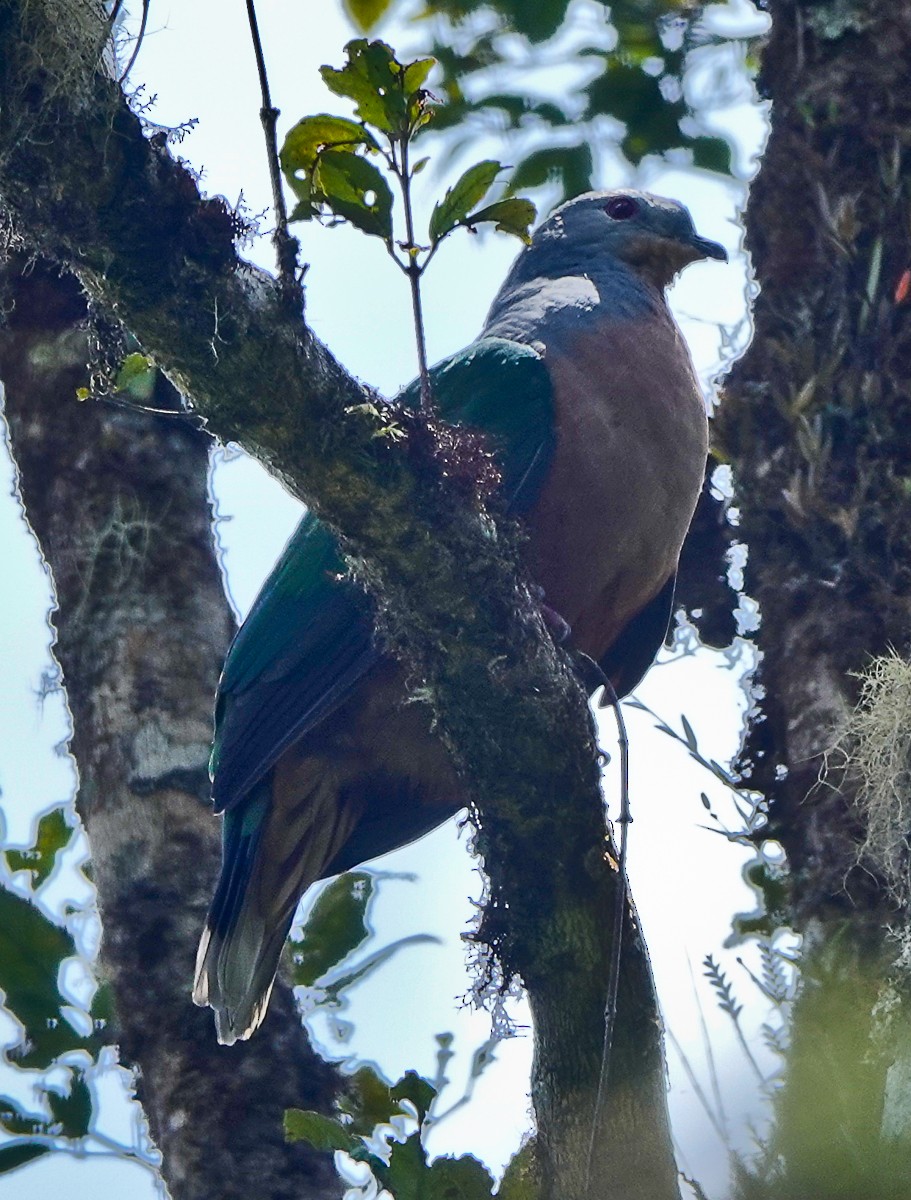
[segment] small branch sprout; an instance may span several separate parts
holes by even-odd
[[[335,223],[344,220],[385,243],[388,254],[409,280],[421,387],[421,408],[426,414],[432,404],[419,281],[444,240],[459,226],[471,230],[484,221],[527,242],[536,211],[531,201],[510,196],[478,208],[504,167],[497,161],[486,160],[469,167],[433,208],[425,241],[417,240],[411,184],[429,161],[426,157],[413,160],[413,140],[433,117],[432,95],[424,86],[435,64],[431,57],[401,64],[387,43],[356,38],[346,46],[347,63],[339,69],[324,65],[320,72],[330,91],[354,101],[357,120],[326,114],[303,117],[289,132],[279,155],[280,166],[297,200],[289,221],[331,218]],[[400,193],[404,215],[404,237],[396,238],[393,218],[394,196],[385,174],[392,175]],[[386,174],[371,160],[379,158],[384,165]]]

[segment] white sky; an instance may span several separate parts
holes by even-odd
[[[707,1094],[712,1088],[701,1023],[705,1021],[732,1143],[746,1150],[759,1109],[756,1085],[728,1018],[719,1012],[699,966],[707,952],[717,957],[748,1007],[742,1019],[751,1035],[766,1018],[757,990],[734,960],[739,953],[758,971],[754,947],[723,950],[733,912],[753,910],[756,899],[740,878],[748,854],[719,835],[699,796],[704,791],[727,828],[740,828],[726,791],[641,712],[628,712],[632,751],[630,878],[648,939],[666,1020]],[[458,1005],[470,985],[460,938],[482,888],[453,823],[381,863],[420,878],[383,882],[375,912],[377,947],[410,933],[433,932],[442,945],[410,948],[358,989],[338,1022],[318,1014],[311,1026],[324,1048],[335,1057],[373,1060],[392,1076],[410,1067],[434,1075],[434,1034],[454,1030],[457,1055],[450,1067],[452,1102],[461,1094],[474,1050],[489,1034],[489,1018]],[[158,96],[153,117],[164,125],[200,118],[179,152],[203,172],[204,188],[235,201],[241,192],[253,212],[268,209],[269,191],[258,116],[259,100],[242,5],[205,0],[158,1],[133,79]],[[0,773],[8,844],[29,845],[34,816],[70,794],[72,766],[53,749],[66,735],[66,714],[58,696],[39,707],[34,694],[47,663],[49,586],[11,494],[13,474],[6,458],[0,465],[0,538],[11,586],[0,590],[0,625],[6,669],[0,683]],[[353,372],[389,394],[415,374],[407,287],[379,245],[350,230],[297,226],[308,262],[308,318],[318,334]],[[689,203],[700,232],[729,246],[732,265],[704,264],[688,270],[671,298],[704,378],[719,370],[719,322],[734,327],[743,317],[746,271],[736,219],[744,186],[657,164],[637,176],[637,183]],[[298,517],[299,507],[250,459],[218,455],[215,480],[221,541],[234,605],[244,613]],[[282,111],[282,130],[307,112],[349,110],[323,88],[316,69],[326,61],[338,66],[349,31],[333,5],[260,0],[259,13],[275,102]],[[518,245],[507,237],[463,238],[444,247],[429,274],[425,295],[430,359],[435,360],[472,339]],[[739,679],[720,656],[700,651],[653,670],[638,695],[678,730],[685,712],[706,756],[726,761],[736,749],[745,701]],[[434,1153],[473,1151],[499,1171],[526,1129],[530,1037],[520,1036],[497,1047],[497,1061],[476,1086],[474,1101],[440,1125],[430,1144]],[[109,1159],[54,1156],[0,1180],[0,1200],[32,1200],[63,1193],[71,1200],[142,1200],[158,1193],[150,1171]],[[699,1179],[712,1200],[726,1196],[726,1156],[676,1054],[669,1046],[672,1115],[682,1170]],[[762,117],[741,87],[740,97],[722,119],[737,133],[740,170],[747,172],[763,136]],[[107,1071],[99,1085],[106,1094],[102,1127],[109,1136],[131,1141],[136,1135],[116,1071]],[[69,867],[45,888],[48,903],[74,891],[73,855]],[[425,212],[442,185],[438,170],[421,176]],[[752,6],[738,0],[712,19],[742,19]],[[1,1071],[0,1088],[27,1089],[34,1081]],[[580,0],[574,10],[580,22],[598,21],[598,7]],[[509,156],[502,147],[474,144],[473,157]],[[610,173],[611,158],[604,156],[603,186],[628,181]],[[271,266],[269,241],[261,239],[253,254]],[[609,720],[602,725],[602,743],[612,752],[615,738]],[[409,36],[381,30],[405,54]],[[617,788],[609,772],[605,790],[615,813]],[[758,1050],[764,1072],[774,1069],[774,1059]],[[514,1004],[513,1016],[527,1025],[522,1005]],[[72,982],[84,1001],[87,985]]]

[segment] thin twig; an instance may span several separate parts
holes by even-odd
[[[118,84],[122,86],[132,70],[140,51],[147,27],[149,12],[150,0],[143,0],[140,27],[137,34],[135,46],[126,67],[119,78]],[[112,28],[120,7],[119,0],[111,15],[111,24]]]
[[[607,994],[604,1013],[604,1033],[597,1094],[593,1116],[586,1171],[586,1194],[591,1194],[592,1172],[599,1123],[605,1104],[614,1029],[616,1020],[624,917],[626,911],[628,890],[626,868],[627,857],[628,827],[632,820],[629,801],[629,741],[619,699],[609,678],[601,671],[601,680],[606,699],[613,709],[617,726],[620,755],[620,846],[618,870],[619,878],[615,906]],[[590,659],[587,666],[594,665]]]
[[[298,260],[299,242],[288,233],[288,220],[282,184],[277,139],[277,120],[280,112],[272,104],[265,61],[254,4],[254,0],[245,0],[259,79],[262,103],[260,113],[265,138],[276,225],[272,240],[276,253],[280,284],[285,298],[291,308],[297,312],[303,311],[304,299]]]
[[[408,137],[402,139],[400,181],[402,193],[406,228],[406,251],[408,263],[405,269],[410,284],[421,393],[421,410],[426,416],[431,411],[432,401],[420,287],[420,282],[424,267],[417,263],[417,246],[415,242],[408,154]]]

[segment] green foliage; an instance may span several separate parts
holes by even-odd
[[[470,211],[483,201],[503,167],[490,160],[472,165],[434,207],[428,234],[430,247],[419,246],[409,232],[405,240],[396,240],[392,220],[393,194],[380,169],[369,159],[379,157],[401,188],[406,209],[406,228],[412,229],[410,182],[426,166],[427,158],[410,163],[410,142],[436,113],[425,85],[435,62],[429,57],[402,64],[385,42],[356,39],[346,45],[347,64],[339,68],[323,66],[320,72],[331,92],[353,101],[357,120],[325,114],[304,117],[288,133],[279,156],[282,170],[298,201],[290,220],[306,220],[327,215],[350,222],[367,234],[381,238],[403,271],[421,273],[440,242],[458,226],[472,228],[485,221],[526,241],[535,210],[529,201],[496,202],[476,212]],[[404,260],[395,255],[396,244],[405,254]],[[423,262],[417,262],[421,252],[427,252]]]
[[[393,235],[392,213],[393,194],[383,175],[375,165],[351,152],[339,150],[328,150],[320,157],[318,179],[321,193],[337,215],[353,224],[363,232],[391,243]]]
[[[424,85],[434,64],[432,59],[426,58],[403,64],[396,59],[394,51],[384,42],[359,39],[347,43],[348,64],[338,69],[323,65],[319,72],[332,93],[354,100],[357,115],[361,121],[376,128],[394,139],[407,138],[429,119]]]
[[[69,1092],[65,1095],[49,1090],[47,1097],[55,1125],[59,1127],[59,1132],[71,1138],[82,1138],[88,1133],[92,1112],[92,1097],[83,1074],[77,1071],[73,1075]]]
[[[6,995],[6,1005],[25,1027],[25,1046],[16,1059],[21,1065],[45,1069],[60,1055],[68,1051],[86,1046],[86,1040],[72,1028],[62,1012],[63,999],[56,984],[61,961],[76,954],[74,942],[66,931],[46,918],[36,906],[26,899],[5,890],[0,890],[0,983]]]
[[[731,171],[730,150],[725,140],[698,131],[699,111],[690,108],[683,85],[691,51],[725,43],[723,37],[708,33],[701,21],[700,7],[682,0],[617,0],[604,6],[604,24],[587,26],[587,41],[579,45],[572,23],[574,16],[566,0],[541,0],[533,5],[520,0],[423,0],[417,17],[437,19],[424,25],[435,32],[431,49],[442,70],[442,82],[436,85],[447,101],[435,119],[436,128],[459,128],[466,143],[476,128],[495,128],[502,134],[534,135],[535,149],[517,161],[515,187],[559,180],[565,198],[594,187],[594,165],[589,147],[595,139],[605,145],[605,116],[621,124],[614,144],[632,166],[647,156],[687,151],[695,166],[725,174]],[[561,91],[557,99],[541,99],[538,79],[529,87],[527,73],[553,57],[543,45],[554,37],[574,38],[574,62],[594,64],[597,73]],[[577,130],[577,145],[565,146],[565,131]]]
[[[431,402],[420,295],[420,279],[440,245],[454,229],[488,223],[527,242],[536,211],[530,201],[507,198],[470,211],[481,204],[503,167],[490,159],[469,167],[432,210],[427,246],[416,240],[411,190],[413,178],[428,164],[426,156],[411,163],[412,140],[436,113],[425,85],[436,62],[426,57],[402,64],[386,42],[361,38],[350,41],[345,48],[347,62],[340,68],[324,65],[319,72],[330,91],[353,102],[357,121],[325,114],[302,118],[287,135],[279,155],[282,171],[297,200],[290,221],[324,218],[347,221],[368,235],[380,238],[392,258],[410,281],[421,386],[421,407],[426,408]],[[393,220],[393,192],[371,157],[380,157],[399,186],[404,210],[405,237],[396,237]],[[372,6],[355,17],[359,24],[372,21]]]
[[[373,877],[367,872],[349,872],[340,876],[324,887],[310,913],[301,938],[295,945],[293,976],[296,985],[312,986],[366,940],[370,933],[367,917],[368,906],[374,891]]]
[[[295,984],[319,989],[321,1004],[342,1005],[344,992],[388,961],[404,946],[439,941],[430,934],[416,934],[401,938],[370,954],[341,974],[336,969],[370,937],[369,908],[375,892],[374,876],[367,872],[347,872],[325,886],[309,915],[300,938],[292,940],[292,977]]]
[[[429,1082],[410,1070],[391,1088],[372,1069],[364,1067],[353,1076],[347,1094],[340,1103],[340,1116],[337,1120],[314,1112],[293,1109],[285,1113],[285,1133],[289,1140],[305,1140],[318,1149],[326,1151],[343,1150],[354,1159],[369,1166],[380,1188],[390,1192],[396,1200],[489,1200],[493,1193],[493,1179],[485,1166],[471,1155],[441,1158],[429,1163],[423,1144],[422,1137],[437,1091]],[[393,1117],[416,1119],[417,1129],[404,1136],[394,1137],[394,1129],[390,1124]],[[368,1141],[375,1147],[378,1136],[386,1143],[386,1152],[382,1157],[368,1148]]]
[[[0,983],[4,1004],[24,1028],[20,1045],[8,1052],[7,1064],[14,1069],[46,1070],[67,1065],[66,1056],[78,1051],[95,1059],[100,1045],[96,1031],[107,1014],[108,994],[100,989],[91,1008],[92,1031],[87,1035],[78,1031],[68,1020],[70,1001],[60,992],[59,980],[62,964],[79,953],[69,932],[45,914],[35,901],[0,884]],[[47,1115],[26,1111],[12,1098],[0,1095],[0,1129],[9,1139],[0,1150],[0,1174],[11,1172],[54,1150],[79,1150],[85,1139],[92,1136],[93,1094],[83,1069],[68,1067],[66,1088],[57,1085],[44,1091]],[[70,842],[72,831],[60,806],[39,819],[34,845],[26,850],[6,848],[2,853],[12,871],[28,870],[32,888],[38,890],[51,874],[59,854]]]
[[[287,1140],[292,1141],[305,1140],[318,1151],[329,1151],[342,1150],[355,1154],[358,1149],[358,1142],[341,1122],[316,1112],[296,1109],[289,1109],[284,1116],[284,1129]]]
[[[435,205],[430,218],[429,231],[431,241],[437,241],[465,220],[470,210],[484,198],[502,167],[498,161],[484,160],[467,169],[453,186],[447,190],[443,199]]]
[[[363,33],[368,33],[382,18],[390,6],[392,0],[344,0],[344,7],[354,25]]]
[[[141,353],[135,352],[127,355],[122,364],[115,381],[115,391],[126,393],[133,401],[148,402],[154,390],[157,372],[153,359]]]
[[[586,142],[573,147],[549,147],[532,153],[522,160],[513,175],[510,186],[512,190],[527,187],[537,187],[549,182],[559,181],[564,195],[571,196],[584,192],[591,186],[593,163],[591,148]]]
[[[0,1174],[7,1173],[49,1152],[49,1146],[32,1142],[18,1142],[6,1145],[0,1150]]]
[[[752,936],[773,937],[776,932],[787,925],[791,918],[791,894],[789,874],[784,864],[770,862],[759,852],[756,858],[746,864],[743,871],[744,880],[755,892],[759,901],[758,911],[751,913],[736,913],[732,921],[733,930],[738,939]]]
[[[57,853],[67,845],[73,831],[67,823],[63,808],[58,807],[40,818],[34,845],[30,849],[23,851],[15,849],[6,849],[6,858],[11,871],[30,870],[32,877],[32,885],[36,888],[40,887],[49,876],[56,862]]]

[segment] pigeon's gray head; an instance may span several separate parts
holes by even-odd
[[[697,260],[707,258],[728,261],[723,246],[698,235],[688,209],[676,201],[627,188],[584,193],[557,208],[536,231],[527,253],[534,260],[537,273],[545,276],[594,274],[617,259],[660,288],[665,287],[682,268]]]

